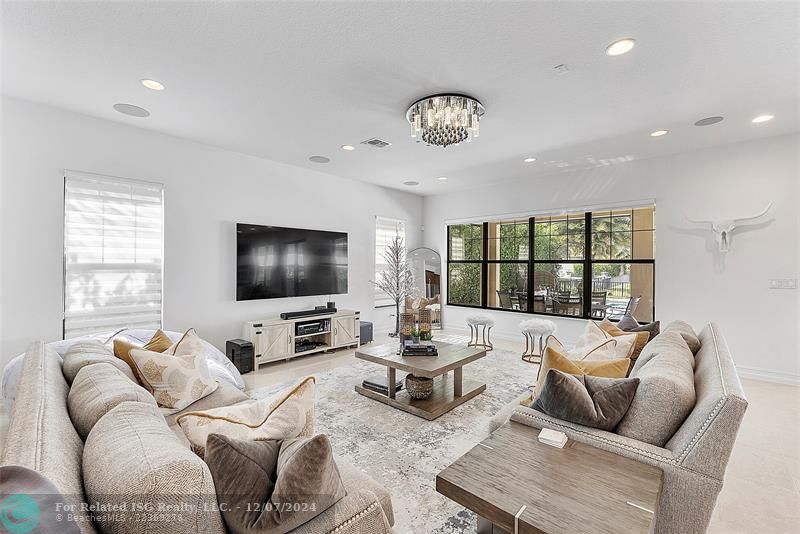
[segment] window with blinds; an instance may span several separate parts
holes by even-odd
[[[160,328],[162,313],[163,219],[163,188],[161,184],[121,179],[66,171],[65,176],[64,279],[64,339],[95,333],[116,331],[122,328]]]
[[[401,220],[381,217],[376,217],[376,254],[375,263],[376,267],[375,280],[378,280],[382,273],[387,267],[385,255],[387,245],[398,235],[405,241],[405,221]],[[394,302],[387,294],[376,287],[375,290],[375,307],[394,305]]]

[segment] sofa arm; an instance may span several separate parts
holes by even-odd
[[[352,491],[330,508],[312,520],[292,531],[293,534],[392,534],[392,529],[379,501],[373,492],[366,490]]]
[[[665,463],[678,468],[678,463],[670,450],[606,431],[577,424],[554,418],[536,410],[522,406],[518,406],[511,415],[510,420],[519,423],[535,428],[548,428],[564,432],[570,439],[588,444],[599,448],[652,465],[663,468]]]

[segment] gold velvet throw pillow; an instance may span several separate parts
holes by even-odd
[[[549,370],[554,369],[573,375],[586,375],[611,378],[623,378],[627,375],[631,360],[627,358],[596,360],[570,360],[565,353],[553,346],[548,345],[545,349],[540,368],[534,397],[538,396],[542,389]]]
[[[145,345],[141,347],[122,339],[114,339],[113,346],[115,356],[125,362],[131,369],[138,382],[146,388],[152,393],[152,390],[147,383],[142,377],[130,353],[131,349],[142,349],[153,352],[162,353],[168,349],[172,344],[171,339],[159,328],[153,336]]]

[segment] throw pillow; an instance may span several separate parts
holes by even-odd
[[[131,349],[142,349],[150,351],[162,353],[168,349],[172,344],[170,338],[159,328],[149,341],[145,345],[140,347],[124,339],[114,339],[113,344],[113,351],[115,356],[125,362],[131,369],[139,384],[145,383],[142,379],[130,353]]]
[[[570,374],[583,374],[602,377],[615,378],[624,378],[627,374],[630,367],[630,360],[625,358],[606,360],[571,360],[566,353],[549,344],[545,349],[540,368],[534,396],[538,396],[541,391],[549,370],[554,369]]]
[[[664,330],[664,332],[671,331],[678,332],[684,339],[691,350],[692,354],[696,354],[699,350],[701,346],[701,343],[693,328],[687,323],[683,321],[672,321]]]
[[[649,341],[652,341],[655,337],[659,335],[660,331],[660,321],[655,321],[650,323],[626,330],[624,327],[623,330],[630,332],[647,332],[650,334]]]
[[[314,428],[314,406],[315,378],[307,377],[291,389],[261,400],[207,410],[186,412],[178,416],[177,421],[190,443],[193,450],[200,456],[204,456],[208,436],[213,433],[222,434],[232,438],[254,440],[283,439],[312,436]]]
[[[555,418],[594,428],[610,431],[615,427],[627,412],[639,384],[639,378],[607,378],[567,374],[552,368],[548,373],[542,390],[534,403],[533,408]]]
[[[203,346],[199,337],[191,329],[180,341],[162,353],[140,349],[131,349],[130,354],[146,388],[152,392],[159,406],[169,409],[172,413],[182,410],[194,402],[214,392],[218,386],[217,381],[210,376]]]
[[[638,321],[629,313],[631,312],[626,312],[622,318],[617,322],[616,326],[624,331],[631,331],[639,326]]]
[[[636,365],[630,376],[640,379],[640,384],[629,410],[619,424],[615,432],[623,436],[646,442],[662,448],[683,423],[694,407],[696,399],[693,368],[694,357],[684,342],[682,346],[677,342],[677,336],[669,336],[666,331],[647,347],[653,346],[653,354],[641,365]]]
[[[552,346],[556,346],[560,350],[567,353],[572,360],[582,360],[591,356],[592,360],[605,359],[614,359],[616,352],[617,340],[606,334],[590,320],[583,333],[578,339],[574,348],[568,349],[562,345],[558,339],[553,336],[548,336],[547,345]]]
[[[627,343],[627,340],[632,339],[631,351],[628,357],[629,357],[633,360],[637,359],[647,343],[650,337],[649,332],[626,332],[617,325],[612,324],[608,319],[604,319],[598,326],[605,332],[615,338],[623,338]],[[633,336],[632,338],[628,338],[625,336]]]
[[[322,513],[344,497],[346,493],[339,471],[335,463],[330,443],[326,435],[281,441],[277,440],[258,441],[240,440],[217,434],[211,434],[208,439],[205,459],[213,478],[218,500],[227,504],[222,513],[228,530],[234,534],[262,533],[283,534],[291,531]],[[251,503],[263,505],[256,508]]]

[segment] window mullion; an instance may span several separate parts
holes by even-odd
[[[592,296],[593,287],[592,286],[593,277],[592,254],[592,212],[585,212],[584,258],[583,277],[583,302],[584,300],[583,312],[584,318],[591,318]]]

